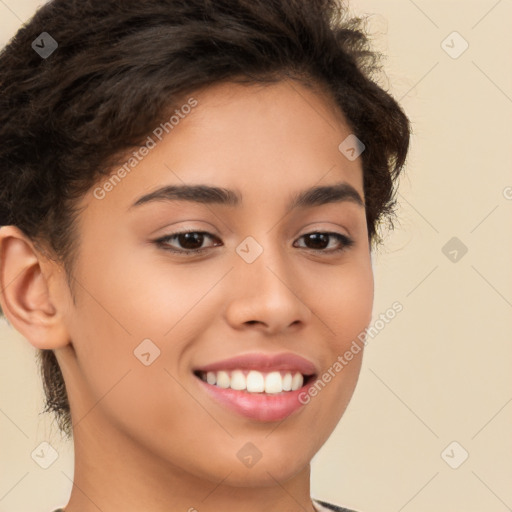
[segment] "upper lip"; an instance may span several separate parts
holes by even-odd
[[[261,353],[249,353],[218,361],[199,367],[195,368],[195,371],[200,371],[204,372],[213,371],[243,369],[264,371],[268,372],[281,370],[286,371],[294,371],[302,373],[304,375],[313,375],[317,373],[317,369],[314,363],[297,354],[289,353],[267,354]]]

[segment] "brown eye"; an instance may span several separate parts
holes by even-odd
[[[305,243],[305,247],[304,248],[327,253],[339,252],[353,245],[353,240],[346,236],[338,233],[322,232],[314,232],[302,236],[301,239],[304,239]],[[334,238],[337,242],[338,248],[329,248],[329,241]]]
[[[218,240],[216,237],[206,232],[189,231],[187,232],[175,233],[161,238],[155,241],[161,247],[172,252],[181,253],[193,253],[202,252],[212,247],[203,247],[203,244],[207,238]],[[177,248],[175,244],[179,246]],[[221,245],[217,243],[216,245]]]

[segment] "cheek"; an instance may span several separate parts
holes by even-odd
[[[181,441],[192,444],[199,434],[197,425],[191,426],[189,420],[183,429],[183,418],[196,418],[205,413],[180,384],[184,379],[178,369],[184,349],[179,340],[187,338],[180,324],[164,338],[161,325],[144,325],[144,315],[142,310],[138,310],[139,325],[127,334],[111,316],[91,301],[84,301],[84,309],[80,316],[80,325],[75,325],[75,331],[80,334],[75,345],[76,361],[79,371],[81,394],[79,401],[74,397],[73,403],[80,406],[75,412],[78,420],[84,419],[82,427],[87,429],[89,422],[98,424],[107,431],[113,427],[119,431],[128,432],[148,447],[154,440],[155,446],[171,450],[174,440],[161,437],[158,441],[153,439],[155,432],[173,432]],[[137,325],[134,317],[133,324]]]
[[[73,379],[80,379],[78,386],[82,388],[80,399],[72,401],[80,406],[81,410],[76,412],[79,419],[86,414],[94,421],[106,415],[115,424],[127,423],[142,424],[156,412],[170,408],[155,407],[156,402],[171,403],[170,390],[174,381],[163,368],[168,368],[170,373],[174,373],[173,365],[168,363],[176,357],[168,353],[173,350],[170,336],[162,336],[175,323],[172,304],[149,300],[138,286],[141,274],[126,274],[124,279],[116,274],[120,269],[107,267],[103,268],[101,276],[81,276],[81,282],[86,284],[88,293],[81,292],[76,310],[71,323],[70,334],[75,352],[77,369]]]
[[[189,424],[185,430],[180,428],[180,419],[200,417],[204,412],[179,383],[184,380],[182,364],[188,353],[189,340],[201,334],[201,323],[196,319],[205,317],[201,299],[213,284],[195,273],[181,269],[166,273],[162,272],[163,265],[137,262],[126,258],[108,258],[101,267],[101,273],[83,272],[79,280],[87,286],[87,292],[82,290],[69,332],[75,348],[80,384],[85,391],[81,396],[82,410],[76,412],[79,418],[90,412],[90,421],[98,421],[106,427],[110,423],[143,439],[151,437],[147,430],[167,432],[171,429],[192,442],[198,434]],[[210,275],[210,282],[219,278]]]
[[[326,328],[326,334],[320,381],[303,399],[314,412],[314,416],[322,426],[325,432],[329,432],[334,428],[344,412],[352,396],[359,376],[364,348],[363,335],[371,320],[373,304],[374,288],[373,274],[369,257],[368,260],[360,260],[340,270],[339,276],[333,277],[330,281],[330,286],[320,293],[315,294],[313,311],[317,314],[320,320],[317,324]]]
[[[332,346],[341,350],[361,333],[367,327],[371,320],[374,292],[374,283],[370,260],[368,259],[341,268],[338,274],[330,276],[325,286],[316,285],[313,295],[312,310],[318,314],[321,324],[325,325],[331,335]]]

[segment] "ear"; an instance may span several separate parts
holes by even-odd
[[[62,347],[69,344],[69,335],[67,331],[62,313],[66,298],[62,292],[64,279],[57,264],[44,256],[24,233],[15,226],[2,226],[0,230],[0,304],[5,315],[10,324],[18,331],[35,347],[39,349],[53,349]]]

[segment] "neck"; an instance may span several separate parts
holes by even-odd
[[[272,471],[267,471],[268,477],[263,485],[252,486],[249,479],[244,486],[229,473],[220,475],[215,479],[191,474],[163,459],[157,454],[137,444],[130,438],[106,424],[92,423],[86,419],[75,427],[74,434],[74,448],[75,452],[74,483],[69,502],[64,512],[117,512],[138,512],[142,510],[153,512],[239,512],[242,504],[244,512],[314,512],[310,496],[310,468],[309,464],[298,473],[285,481],[280,481],[272,476]],[[251,469],[247,469],[247,479],[251,476]]]

